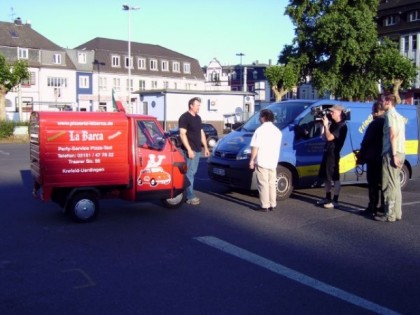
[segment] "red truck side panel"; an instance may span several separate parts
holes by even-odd
[[[129,151],[131,147],[128,143],[128,117],[123,113],[52,112],[33,112],[31,118],[31,167],[33,176],[38,183],[43,186],[44,194],[43,199],[50,199],[49,193],[52,187],[64,187],[110,185],[130,185],[129,160]]]

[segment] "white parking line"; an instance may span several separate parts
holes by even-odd
[[[401,314],[392,310],[355,295],[320,281],[282,265],[276,263],[263,257],[224,241],[213,236],[203,236],[194,238],[200,242],[220,250],[224,252],[264,268],[307,286],[335,297],[360,307],[374,312],[380,314]]]
[[[415,202],[410,202],[402,203],[402,206],[406,206],[418,204],[420,203],[420,201],[413,201]]]

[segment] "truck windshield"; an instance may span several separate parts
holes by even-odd
[[[282,129],[294,121],[299,114],[305,109],[311,105],[315,101],[286,101],[288,102],[275,103],[268,106],[266,108],[271,110],[274,114],[275,118],[274,124],[280,129]],[[254,132],[260,125],[259,116],[259,112],[257,112],[240,128],[244,131],[249,131]]]

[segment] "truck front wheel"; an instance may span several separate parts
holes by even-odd
[[[280,200],[286,200],[292,193],[294,188],[293,185],[293,179],[291,171],[285,167],[279,165],[277,168],[276,188],[277,194],[277,199]]]
[[[87,192],[83,192],[81,193],[77,193],[72,196],[68,203],[66,208],[66,212],[70,214],[75,221],[83,223],[92,221],[96,216],[99,209],[99,203],[96,194]]]
[[[167,208],[172,209],[178,208],[185,202],[186,196],[185,192],[182,192],[173,198],[163,199],[161,200],[163,205]]]

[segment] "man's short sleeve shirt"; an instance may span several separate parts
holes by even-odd
[[[280,130],[271,122],[264,122],[260,127],[256,129],[251,140],[250,147],[257,147],[258,151],[256,159],[256,164],[261,167],[269,169],[275,169],[278,163],[282,138],[282,134]]]
[[[189,145],[193,151],[197,152],[201,152],[201,134],[202,124],[201,117],[198,115],[193,116],[190,112],[186,112],[180,116],[178,123],[178,127],[181,128],[186,129],[186,133]]]

